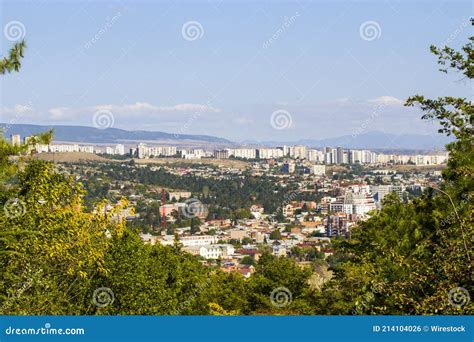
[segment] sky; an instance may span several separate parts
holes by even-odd
[[[410,95],[472,97],[472,90],[459,74],[446,75],[437,71],[436,57],[429,52],[429,45],[461,47],[473,31],[468,19],[473,10],[471,1],[132,1],[0,1],[1,45],[0,54],[4,55],[18,39],[25,38],[27,46],[21,72],[0,77],[0,122],[17,123],[94,126],[100,128],[114,127],[130,130],[152,130],[183,134],[206,134],[238,141],[295,141],[301,139],[318,139],[376,131],[397,134],[436,134],[437,123],[421,121],[419,110],[402,106]]]

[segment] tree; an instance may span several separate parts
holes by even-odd
[[[123,234],[124,223],[113,222],[112,217],[119,213],[120,207],[106,213],[103,206],[99,205],[95,213],[84,213],[81,201],[82,191],[79,184],[75,183],[73,178],[55,172],[52,164],[40,161],[30,161],[18,175],[18,186],[10,191],[11,198],[15,198],[15,202],[0,203],[6,209],[0,211],[1,238],[0,243],[0,297],[2,314],[80,314],[84,307],[78,303],[91,300],[89,285],[95,276],[107,272],[104,258],[109,242],[107,234],[113,236]]]
[[[26,47],[26,42],[23,40],[14,45],[10,50],[8,57],[3,57],[0,61],[0,74],[4,74],[14,72],[18,72],[21,67],[21,61],[24,56],[24,51]]]
[[[29,140],[26,144],[14,145],[6,141],[0,131],[0,190],[4,189],[4,184],[5,178],[13,175],[17,169],[17,163],[11,160],[10,156],[15,156],[26,152],[31,149],[31,147],[37,144],[49,144],[52,139],[53,132],[52,130],[47,132],[33,136]],[[13,72],[18,72],[21,67],[21,61],[24,56],[24,51],[26,47],[26,42],[23,40],[14,45],[9,52],[9,56],[0,59],[0,75]]]
[[[269,238],[272,240],[281,240],[281,233],[279,229],[274,229],[276,230],[273,230],[270,234]]]
[[[245,256],[244,256],[241,261],[241,264],[246,265],[255,265],[255,259],[251,256],[247,256],[249,255]]]
[[[249,280],[250,292],[249,302],[253,312],[268,314],[282,313],[293,314],[307,314],[312,312],[313,308],[309,307],[309,299],[314,294],[308,284],[309,278],[312,272],[308,267],[300,267],[292,259],[281,257],[280,258],[273,256],[268,253],[264,253],[260,258],[256,266],[256,271]],[[282,295],[280,299],[276,298],[277,295]],[[282,303],[277,302],[281,299],[283,299]]]
[[[195,234],[199,232],[200,232],[200,226],[199,228],[200,223],[199,219],[192,217],[190,221],[190,232],[191,234]]]

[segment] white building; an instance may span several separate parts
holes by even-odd
[[[21,136],[19,135],[11,135],[11,144],[15,146],[21,145]]]
[[[255,159],[256,157],[256,149],[246,148],[241,148],[237,149],[229,149],[229,156],[233,156],[239,158],[251,159]]]
[[[180,242],[183,246],[187,247],[188,246],[202,246],[207,245],[214,244],[218,242],[218,240],[217,236],[209,235],[201,235],[199,236],[188,236],[182,237],[180,238]]]
[[[158,157],[162,157],[173,156],[177,154],[177,148],[174,146],[152,146],[148,147],[145,143],[141,143],[137,145],[137,154],[138,158],[142,159],[143,158]]]
[[[346,193],[346,195],[337,199],[336,201],[330,203],[330,210],[334,212],[341,212],[347,214],[352,214],[365,215],[370,211],[376,209],[375,201],[369,194],[361,193]]]
[[[315,149],[311,149],[309,150],[308,151],[308,161],[313,162],[323,163],[324,161],[324,153],[321,151]]]
[[[117,155],[124,155],[125,153],[125,148],[123,144],[117,144],[115,147],[115,151],[113,152]]]
[[[278,148],[261,148],[257,150],[258,153],[258,157],[261,159],[265,159],[280,158],[284,156],[284,153],[282,149]]]
[[[307,147],[302,145],[295,145],[297,146],[293,146],[290,156],[294,158],[305,159],[307,158]]]

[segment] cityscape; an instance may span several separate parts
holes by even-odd
[[[158,146],[142,143],[126,149],[124,143],[113,146],[96,146],[92,144],[66,144],[53,143],[30,145],[30,153],[37,156],[53,156],[61,160],[61,155],[74,158],[60,168],[74,175],[79,167],[83,170],[80,174],[99,179],[111,179],[102,196],[112,201],[122,196],[130,200],[129,206],[122,209],[121,215],[128,221],[141,227],[141,238],[146,243],[173,246],[176,233],[184,250],[192,255],[201,257],[226,272],[239,272],[247,278],[251,276],[255,264],[266,248],[276,257],[296,258],[303,264],[315,261],[314,257],[306,256],[301,260],[300,253],[321,253],[322,260],[332,256],[331,238],[350,238],[352,229],[382,208],[384,198],[392,192],[404,201],[414,198],[430,187],[437,187],[448,158],[448,152],[428,154],[386,154],[369,151],[327,147],[322,149],[313,149],[300,145],[269,148],[227,148],[210,151],[199,148],[182,148],[175,146]],[[255,200],[249,201],[247,206],[223,214],[215,212],[220,208],[204,196],[201,188],[197,193],[194,187],[170,187],[159,182],[150,184],[140,191],[132,178],[124,182],[122,176],[137,169],[150,174],[163,172],[175,178],[175,183],[179,184],[179,177],[188,176],[219,181],[225,179],[243,182],[248,177],[271,177],[277,188],[297,188],[281,197],[281,205],[276,208]],[[94,163],[74,159],[75,154],[83,156],[80,152],[108,157]],[[13,146],[22,145],[21,135],[13,134],[10,139]],[[119,164],[114,172],[103,172],[107,163]],[[23,143],[27,145],[33,137],[23,137]],[[237,165],[226,165],[226,161],[237,161]],[[155,188],[162,185],[160,198]],[[149,210],[150,204],[155,206],[154,215]],[[165,162],[166,166],[158,166],[153,162]],[[107,207],[108,212],[114,209],[113,204]],[[121,183],[114,173],[122,178]],[[86,187],[92,186],[85,180]],[[327,268],[322,274],[327,276]]]
[[[368,150],[357,150],[340,147],[335,148],[329,147],[319,150],[300,145],[271,148],[262,147],[252,148],[229,148],[210,151],[199,148],[180,148],[176,146],[149,146],[144,143],[140,143],[126,151],[125,145],[119,144],[104,147],[91,144],[53,144],[35,144],[31,148],[37,153],[80,152],[111,155],[127,156],[142,159],[169,157],[188,159],[212,158],[221,159],[237,158],[249,160],[260,159],[275,159],[290,158],[315,164],[389,164],[436,165],[445,164],[448,158],[448,152],[443,152],[420,154],[394,154],[378,153]],[[11,144],[19,146],[22,142],[21,135],[12,134],[10,138]],[[286,163],[287,172],[294,172],[295,163]],[[313,165],[310,172],[319,173],[321,169]],[[26,145],[30,141],[31,137],[24,137],[23,141]]]

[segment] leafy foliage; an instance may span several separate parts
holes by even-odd
[[[450,290],[462,287],[472,294],[473,288],[472,254],[474,238],[472,207],[473,174],[474,162],[472,125],[474,112],[472,102],[464,98],[444,97],[433,100],[417,95],[407,99],[407,106],[419,106],[424,113],[422,119],[437,119],[441,125],[440,133],[454,136],[456,140],[446,146],[450,155],[447,169],[443,171],[444,182],[439,189],[430,188],[419,198],[405,204],[394,196],[388,196],[381,211],[352,232],[352,240],[339,242],[336,247],[336,253],[345,255],[347,259],[335,269],[336,277],[327,284],[320,298],[326,307],[323,312],[370,314],[472,314],[474,310],[472,301],[462,306],[454,306],[449,300]],[[462,52],[457,52],[448,47],[441,49],[432,46],[431,51],[438,56],[438,64],[456,69],[472,80],[474,55],[471,36],[470,42],[463,47]]]
[[[0,61],[0,74],[4,74],[14,72],[14,71],[18,72],[21,67],[21,61],[24,56],[24,51],[26,47],[26,42],[23,40],[14,45],[10,50],[8,57],[3,57]]]

